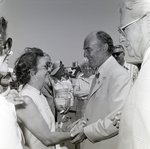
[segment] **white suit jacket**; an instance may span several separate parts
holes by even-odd
[[[118,134],[118,129],[113,126],[113,122],[110,119],[116,112],[122,110],[123,106],[128,94],[131,87],[131,80],[129,75],[125,69],[121,66],[118,63],[112,56],[99,68],[100,74],[100,75],[97,81],[96,80],[96,85],[92,84],[90,93],[89,97],[89,101],[86,107],[84,118],[84,119],[87,123],[88,127],[87,125],[84,129],[84,132],[88,139],[86,139],[83,143],[83,148],[86,149],[116,149],[117,139],[116,135]]]
[[[124,107],[123,110],[120,126],[119,134],[118,149],[150,149],[150,47],[145,54],[143,62],[137,79],[130,92]]]

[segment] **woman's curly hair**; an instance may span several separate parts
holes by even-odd
[[[28,46],[25,50],[25,53],[23,54],[16,60],[14,70],[16,77],[16,82],[18,82],[18,83],[23,85],[23,86],[29,82],[30,80],[30,71],[32,68],[35,72],[36,74],[37,70],[37,61],[39,57],[43,57],[44,56],[44,52],[41,49],[33,47],[34,48],[29,48]]]

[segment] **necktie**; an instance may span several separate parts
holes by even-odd
[[[98,77],[99,79],[100,74],[101,73],[97,72],[96,71],[95,76],[92,83],[92,88],[94,88],[96,84]]]
[[[95,76],[98,80],[100,74],[98,71],[95,75]]]

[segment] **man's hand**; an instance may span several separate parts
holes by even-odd
[[[117,129],[119,129],[119,126],[122,112],[120,112],[122,111],[118,112],[110,119],[113,121],[113,125],[116,126]]]
[[[86,122],[80,119],[79,119],[72,124],[67,127],[67,130],[71,132],[72,132],[81,128],[85,127],[86,126]]]
[[[79,123],[80,119],[78,119],[78,120],[66,127],[68,128],[65,128],[69,131],[71,131],[77,127],[75,126]]]
[[[71,143],[76,144],[81,143],[83,141],[85,141],[83,140],[87,138],[85,134],[84,133],[84,129],[82,128],[78,129],[80,130],[73,131],[71,134],[72,139],[73,138],[71,141]]]
[[[15,105],[23,104],[24,102],[23,103],[23,98],[17,91],[13,89],[12,91],[11,89],[9,93],[7,97],[6,95],[6,98],[7,100]]]

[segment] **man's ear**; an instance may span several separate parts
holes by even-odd
[[[108,51],[108,44],[106,42],[103,46],[103,51],[106,52]]]

